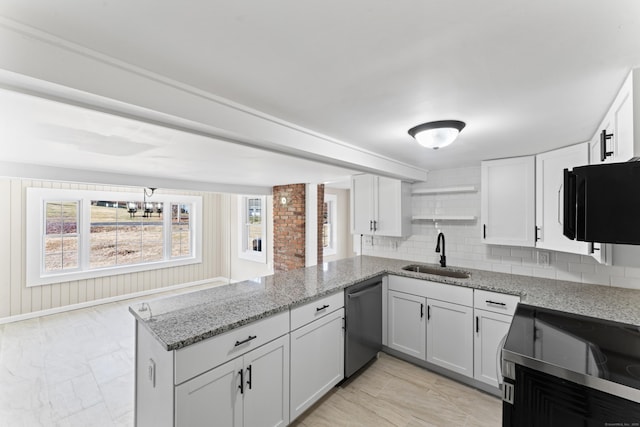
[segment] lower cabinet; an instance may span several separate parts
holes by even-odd
[[[426,357],[426,320],[425,316],[426,304],[426,298],[406,293],[388,290],[388,322],[387,326],[388,336],[387,341],[390,348],[397,350],[414,357],[424,360]]]
[[[286,426],[289,422],[289,336],[283,336],[186,382],[175,388],[175,416],[176,426],[187,426],[191,427],[217,425],[249,427],[268,426]]]
[[[485,383],[498,388],[501,381],[499,377],[500,370],[499,365],[501,358],[500,352],[502,347],[502,340],[506,337],[512,320],[512,316],[492,312],[483,310],[475,310],[474,358],[474,378]]]
[[[290,416],[291,422],[301,414],[344,378],[344,331],[343,327],[344,309],[342,308],[326,316],[291,332],[290,336],[291,344],[291,355],[290,366],[291,370],[290,405]]]
[[[461,305],[435,300],[427,299],[427,342],[426,361],[469,377],[473,376],[473,308]]]

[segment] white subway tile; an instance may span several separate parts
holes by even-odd
[[[578,282],[582,282],[582,275],[581,273],[577,273],[559,270],[556,274],[556,278],[559,280]]]
[[[640,278],[640,268],[628,267],[626,267],[624,268],[625,272],[624,276],[630,278]]]
[[[529,267],[517,266],[512,266],[512,271],[511,269],[512,274],[522,275],[527,276],[533,276],[533,268]]]
[[[583,273],[582,277],[584,283],[588,283],[609,286],[611,277],[607,274],[589,273]]]
[[[511,254],[511,249],[508,247],[496,246],[492,246],[491,249],[491,254],[495,256],[510,256]]]
[[[532,273],[533,277],[556,279],[556,270],[551,268],[539,268],[533,267],[532,269]]]
[[[595,274],[595,267],[594,265],[586,264],[581,264],[571,263],[572,262],[568,263],[569,268],[569,272],[575,272],[584,273]]]
[[[491,264],[491,271],[505,273],[511,274],[511,266],[507,264]]]
[[[581,261],[581,256],[576,254],[572,254],[561,252],[556,253],[557,257],[556,258],[558,262],[576,263],[580,263]]]
[[[640,279],[636,278],[628,277],[616,277],[614,282],[612,279],[611,286],[633,289],[640,289]]]
[[[520,258],[524,260],[525,259],[533,259],[533,250],[531,249],[519,248],[511,248],[511,256]]]

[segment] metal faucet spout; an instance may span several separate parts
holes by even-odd
[[[441,251],[440,263],[441,267],[446,267],[445,245],[445,237],[444,235],[441,231],[438,235],[437,240],[437,244],[435,250],[435,252],[440,253]],[[440,243],[442,240],[442,252],[440,248]]]

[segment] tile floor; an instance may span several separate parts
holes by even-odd
[[[413,427],[424,426],[471,427],[496,427],[502,425],[501,419],[502,403],[499,399],[388,355],[381,353],[379,359],[375,361],[362,372],[336,388],[292,424],[297,427],[374,426],[378,427],[391,426]]]
[[[134,360],[134,321],[127,308],[135,300],[128,300],[4,325],[0,325],[0,427],[67,426],[79,427],[100,426],[133,426]],[[295,425],[304,427],[329,426],[500,426],[500,400],[384,354],[363,373],[334,390],[299,419]]]

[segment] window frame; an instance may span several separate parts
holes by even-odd
[[[29,287],[146,271],[171,267],[202,263],[202,197],[165,194],[155,194],[145,200],[163,203],[163,206],[168,206],[172,203],[191,204],[193,208],[190,227],[192,256],[172,258],[170,249],[171,241],[171,215],[162,214],[163,228],[164,255],[162,260],[89,269],[90,248],[91,200],[109,200],[128,202],[144,202],[145,198],[142,191],[136,193],[132,192],[79,190],[40,188],[31,187],[26,190],[26,286]],[[45,272],[43,261],[44,257],[45,205],[46,201],[79,201],[78,226],[79,240],[78,244],[79,260],[79,268],[72,271]]]
[[[327,247],[323,247],[323,256],[331,256],[337,254],[337,204],[338,199],[336,194],[329,194],[325,192],[324,198],[324,202],[327,206],[328,211],[327,216],[331,220],[329,221],[330,227],[330,239],[331,245]],[[323,228],[324,226],[324,219],[323,221]]]
[[[267,260],[268,237],[267,234],[267,196],[241,195],[238,198],[238,258],[246,260],[266,264]],[[261,251],[255,251],[248,247],[248,240],[245,231],[248,224],[249,208],[249,199],[261,199],[261,233],[262,237],[261,246]]]

